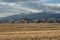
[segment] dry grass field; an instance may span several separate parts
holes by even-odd
[[[32,23],[28,24],[26,23],[24,24],[0,24],[0,32],[6,31],[10,32],[8,31],[36,31],[49,30],[60,30],[60,24],[56,23]]]
[[[28,23],[30,24],[24,23],[26,24],[0,24],[0,40],[60,40],[60,24],[58,23]]]

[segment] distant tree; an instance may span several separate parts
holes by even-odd
[[[56,19],[57,23],[60,23],[60,19]]]
[[[19,21],[22,23],[32,23],[32,20],[27,18],[23,18]]]
[[[14,20],[10,20],[9,23],[15,23],[15,21]]]
[[[3,23],[1,20],[0,23]]]
[[[42,21],[43,20],[39,20],[35,23],[41,23]]]
[[[56,19],[52,18],[51,18],[46,21],[49,23],[56,23]]]

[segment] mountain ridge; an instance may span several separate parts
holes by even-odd
[[[34,19],[47,18],[60,18],[60,14],[56,13],[55,14],[50,12],[42,12],[38,13],[31,13],[27,14],[23,13],[15,15],[2,18],[0,18],[0,20],[9,20],[18,19],[25,18]]]

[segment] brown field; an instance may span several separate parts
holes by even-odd
[[[10,32],[8,31],[36,31],[49,30],[60,30],[60,24],[56,23],[32,23],[28,24],[26,23],[24,24],[0,24],[0,32],[6,31]]]
[[[32,23],[28,24],[27,23],[23,24],[0,24],[0,40],[60,40],[60,24],[58,23]]]

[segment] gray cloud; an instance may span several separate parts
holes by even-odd
[[[2,0],[2,2],[18,2],[20,0]]]
[[[36,12],[40,12],[45,10],[48,11],[46,10],[50,11],[48,10],[56,11],[60,11],[60,5],[59,7],[60,4],[54,5],[56,4],[46,4],[46,5],[41,2],[44,2],[44,0],[36,0],[38,1],[34,0],[35,1],[29,0],[2,0],[0,3],[0,13],[1,15],[4,14],[4,17],[6,13],[7,15],[11,13],[12,14],[23,13]]]
[[[1,0],[4,2],[19,2],[23,1],[24,2],[29,1],[31,0]]]

